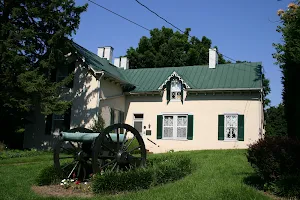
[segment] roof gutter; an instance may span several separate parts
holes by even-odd
[[[186,89],[186,91],[191,92],[195,91],[196,92],[202,92],[217,91],[259,91],[262,89],[260,88],[217,88],[215,89]]]

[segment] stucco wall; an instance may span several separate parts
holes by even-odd
[[[63,89],[62,98],[68,100],[72,102],[71,115],[71,119],[70,128],[81,126],[88,128],[93,124],[93,119],[95,118],[98,111],[99,87],[98,88],[99,81],[89,72],[87,68],[82,67],[80,63],[76,63],[73,88],[71,89],[67,88]],[[27,125],[24,136],[23,148],[34,148],[43,149],[52,148],[58,134],[59,133],[53,131],[51,135],[45,135],[45,117],[41,114],[38,108],[32,116],[32,124]]]
[[[87,68],[82,67],[79,65],[75,70],[74,80],[73,93],[69,96],[72,100],[71,119],[71,128],[81,126],[88,128],[93,124],[93,119],[95,119],[98,111],[99,97],[99,81],[95,77],[95,76],[88,72]]]
[[[111,107],[115,110],[121,111],[125,112],[125,96],[123,96],[123,92],[121,86],[117,84],[103,78],[102,80],[101,78],[100,104],[100,108],[102,116],[105,122],[105,126],[109,126],[110,125]],[[118,117],[116,112],[115,116]]]
[[[185,99],[183,104],[180,102],[171,102],[167,104],[165,91],[164,96],[142,96],[138,97],[130,96],[126,97],[126,111],[127,109],[126,123],[133,125],[133,113],[144,113],[144,125],[149,130],[148,126],[150,123],[151,136],[142,135],[146,144],[146,148],[155,153],[164,152],[171,150],[189,150],[212,149],[222,149],[247,148],[247,145],[254,142],[260,137],[259,132],[261,117],[261,103],[259,100],[259,93],[255,94],[206,94],[189,96]],[[194,131],[193,140],[188,140],[184,141],[156,139],[157,119],[157,115],[160,115],[164,113],[181,113],[192,114],[194,117]],[[225,113],[233,113],[244,114],[245,118],[244,127],[245,125],[244,141],[237,141],[233,142],[223,141],[218,141],[218,115]],[[148,141],[147,138],[151,139],[156,145]]]

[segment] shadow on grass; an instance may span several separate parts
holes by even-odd
[[[245,184],[255,188],[259,190],[264,190],[264,181],[257,175],[253,173],[254,174],[249,174],[249,176],[245,177],[243,180],[243,181]]]

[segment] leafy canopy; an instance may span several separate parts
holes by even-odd
[[[59,82],[55,81],[56,71],[59,67],[70,65],[70,59],[66,59],[66,55],[71,52],[74,52],[71,44],[70,37],[75,33],[80,21],[80,14],[86,10],[87,5],[81,6],[76,6],[74,0],[22,0],[16,1],[4,0],[0,0],[0,17],[1,21],[0,28],[0,81],[1,85],[0,90],[0,116],[1,124],[10,123],[14,127],[20,124],[28,115],[32,111],[38,109],[44,114],[57,113],[62,113],[69,107],[69,102],[63,100],[59,98],[59,88],[72,80],[71,76]]]
[[[284,113],[284,108],[283,104],[279,104],[278,106],[273,106],[267,109],[266,109],[265,113],[266,127],[265,125],[266,135],[269,136],[286,136],[287,134],[287,125]]]
[[[195,37],[188,37],[191,30],[190,28],[186,28],[185,33],[181,33],[178,31],[174,32],[171,28],[162,27],[162,29],[156,28],[150,31],[150,38],[143,36],[140,40],[137,48],[130,47],[127,51],[127,56],[130,61],[130,68],[148,68],[171,67],[185,66],[198,65],[204,65],[208,64],[209,57],[209,53],[208,49],[211,48],[212,41],[203,35],[201,40]],[[219,55],[219,63],[222,64],[226,63],[222,55]]]
[[[282,9],[278,11],[278,15],[280,16],[282,23],[278,28],[277,31],[282,34],[282,38],[283,42],[278,44],[274,44],[276,51],[274,55],[282,71],[283,95],[283,104],[285,108],[285,115],[287,120],[288,134],[291,137],[295,137],[300,138],[300,128],[299,124],[300,120],[300,97],[299,92],[300,56],[300,1],[296,1],[296,3],[290,3],[286,11],[282,10]]]

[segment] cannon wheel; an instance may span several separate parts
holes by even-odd
[[[108,170],[112,171],[116,171],[130,168],[134,167],[138,167],[145,166],[146,162],[146,151],[144,142],[141,136],[137,130],[133,127],[127,124],[116,124],[106,127],[103,132],[96,138],[94,142],[93,151],[92,162],[93,172],[96,173]],[[116,137],[114,143],[112,138],[109,133],[114,133]],[[134,142],[132,141],[137,140]],[[123,140],[120,139],[123,138]],[[135,146],[132,145],[135,144]]]
[[[93,144],[88,144],[80,142],[68,141],[64,141],[63,139],[59,139],[59,140],[54,147],[54,152],[53,156],[54,162],[54,166],[58,173],[62,175],[67,178],[76,178],[80,180],[83,180],[87,178],[88,168],[91,167],[91,145]],[[66,132],[80,132],[93,133],[93,131],[85,128],[80,127],[78,128],[71,129]]]

